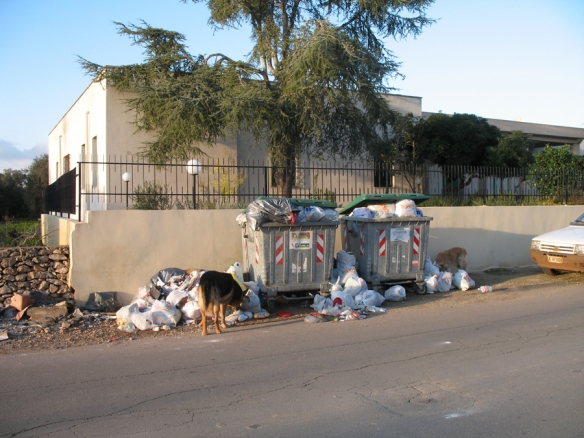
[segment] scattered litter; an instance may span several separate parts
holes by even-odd
[[[276,313],[277,316],[283,318],[288,318],[293,316],[294,315],[290,312],[285,311],[281,311]]]
[[[479,289],[482,293],[491,292],[493,291],[492,286],[481,286]]]
[[[0,334],[0,341],[6,340],[9,339],[8,332],[6,331],[1,331]]]

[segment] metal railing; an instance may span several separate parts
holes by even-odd
[[[584,171],[562,171],[539,173],[530,173],[528,169],[455,166],[402,166],[368,163],[313,162],[286,168],[274,166],[267,161],[236,162],[232,160],[207,159],[202,161],[197,175],[188,174],[186,164],[176,162],[157,164],[114,157],[107,160],[77,162],[76,214],[90,210],[119,209],[131,208],[140,209],[242,208],[260,196],[284,196],[283,187],[288,187],[293,198],[329,199],[340,205],[345,205],[361,194],[399,193],[422,193],[437,198],[451,198],[461,203],[486,201],[490,198],[513,197],[528,202],[581,203],[584,196]],[[62,193],[70,198],[70,190]],[[58,181],[50,186],[60,187]],[[58,196],[58,190],[50,195]]]

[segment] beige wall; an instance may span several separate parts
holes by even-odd
[[[65,246],[70,244],[70,234],[77,224],[82,224],[76,220],[69,219],[46,214],[42,214],[41,219],[42,241],[45,246]]]
[[[242,261],[241,231],[234,220],[241,210],[131,211],[101,211],[89,212],[88,223],[72,223],[63,219],[57,220],[70,229],[71,251],[70,285],[75,289],[77,302],[82,306],[91,292],[116,291],[122,303],[129,302],[140,287],[146,285],[152,276],[162,269],[172,267],[226,270],[234,261]],[[495,267],[510,267],[534,265],[529,256],[530,239],[537,235],[566,226],[582,213],[582,206],[525,207],[422,207],[424,215],[433,217],[430,227],[428,254],[432,259],[442,250],[455,246],[467,248],[470,272]],[[341,248],[340,226],[337,233],[335,254]]]
[[[132,210],[128,211],[90,211],[87,224],[77,225],[71,234],[71,251],[70,284],[75,290],[75,297],[81,306],[86,301],[90,293],[116,291],[122,304],[129,302],[140,286],[146,286],[152,276],[162,269],[172,267],[183,268],[199,268],[225,270],[233,263],[241,260],[241,234],[235,220],[238,210],[215,210],[149,211]]]
[[[428,255],[434,260],[438,252],[456,246],[461,246],[467,249],[468,254],[469,270],[482,270],[492,267],[511,267],[533,265],[529,252],[531,239],[540,234],[567,226],[584,212],[584,206],[545,206],[523,207],[431,207],[425,208],[422,204],[420,208],[426,216],[430,216],[435,219],[431,222],[428,248]]]

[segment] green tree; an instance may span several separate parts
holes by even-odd
[[[27,216],[28,210],[25,201],[25,194],[26,172],[21,170],[6,169],[3,173],[0,173],[0,219],[13,218],[21,218]]]
[[[35,158],[34,157],[32,164],[27,168],[26,172],[25,189],[24,198],[30,214],[32,216],[38,216],[42,213],[43,195],[43,191],[48,185],[49,180],[48,169],[48,154],[44,154]]]
[[[155,133],[157,139],[145,145],[142,155],[159,164],[171,158],[185,160],[201,152],[198,146],[203,143],[211,144],[240,130],[251,132],[257,144],[265,144],[275,170],[274,178],[282,195],[290,196],[292,188],[294,165],[300,155],[320,156],[340,154],[346,157],[354,157],[388,144],[391,131],[389,127],[394,115],[382,94],[393,90],[388,81],[398,75],[399,64],[384,44],[384,39],[390,37],[397,39],[420,34],[423,28],[434,22],[424,14],[434,0],[382,0],[374,2],[287,0],[245,1],[239,0],[212,0],[206,3],[211,13],[210,24],[218,29],[250,24],[253,47],[248,59],[240,62],[222,54],[192,56],[186,49],[182,34],[149,26],[145,21],[140,26],[117,23],[119,33],[127,36],[145,49],[145,60],[142,64],[105,67],[80,58],[83,68],[98,81],[105,79],[119,91],[136,93],[126,104],[136,112],[136,129]]]
[[[439,164],[442,168],[444,179],[444,194],[456,195],[459,190],[470,184],[475,177],[485,176],[484,172],[479,173],[477,167],[485,164],[488,150],[498,144],[501,133],[498,128],[489,124],[486,119],[472,114],[459,114],[449,115],[438,113],[432,115],[428,118],[420,120],[417,127],[417,139],[416,154],[430,164]],[[460,166],[467,167],[460,170]]]
[[[427,162],[444,166],[448,165],[469,166],[480,166],[484,164],[487,156],[487,151],[498,144],[501,133],[498,128],[489,124],[486,119],[472,114],[459,114],[449,115],[437,113],[420,122],[419,131],[420,140],[418,146],[419,155],[425,157]]]
[[[492,147],[488,150],[487,165],[498,167],[504,167],[525,168],[529,166],[534,160],[533,154],[531,153],[532,143],[530,136],[522,131],[512,131],[511,134],[500,137],[497,145]]]
[[[569,145],[565,145],[558,147],[553,147],[548,144],[544,147],[543,151],[535,154],[533,163],[529,166],[530,174],[530,184],[537,189],[540,195],[552,197],[555,201],[566,200],[572,191],[580,192],[583,184],[582,177],[581,159],[573,154]]]

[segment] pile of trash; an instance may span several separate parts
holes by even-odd
[[[254,230],[258,230],[263,223],[270,222],[278,222],[288,224],[323,221],[338,221],[339,215],[335,209],[331,208],[322,208],[318,206],[303,206],[293,204],[291,200],[287,198],[272,198],[270,199],[263,199],[254,201],[248,205],[244,213],[237,216],[236,220],[239,226],[243,228],[246,223]]]
[[[375,290],[370,290],[365,280],[358,275],[355,265],[356,261],[353,255],[341,249],[337,254],[337,266],[333,271],[333,279],[330,297],[316,295],[311,306],[316,312],[309,315],[305,318],[305,322],[319,322],[334,319],[343,320],[364,319],[367,313],[381,313],[386,312],[385,308],[380,307],[385,300],[396,301],[402,301],[406,299],[406,292],[404,286],[396,285],[388,288],[383,295]]]
[[[421,210],[417,208],[415,202],[409,199],[405,199],[394,204],[374,204],[363,207],[356,208],[348,215],[353,217],[374,218],[378,219],[383,218],[410,217],[423,217],[423,214]]]
[[[130,304],[120,308],[115,314],[119,329],[129,332],[148,330],[169,330],[176,327],[181,321],[186,325],[199,323],[202,317],[198,303],[198,289],[201,276],[206,271],[189,269],[167,268],[154,275],[147,286],[139,288],[138,293]],[[253,318],[266,318],[269,314],[261,305],[258,286],[254,281],[244,282],[241,265],[237,262],[231,265],[226,272],[230,273],[248,288],[245,301],[241,308],[226,317],[226,323],[231,324]]]
[[[455,288],[465,291],[475,287],[475,282],[466,271],[459,269],[456,274],[446,271],[440,271],[439,266],[435,263],[433,263],[430,257],[426,257],[424,272],[424,278],[426,285],[426,293],[431,294],[438,292],[447,292]]]

